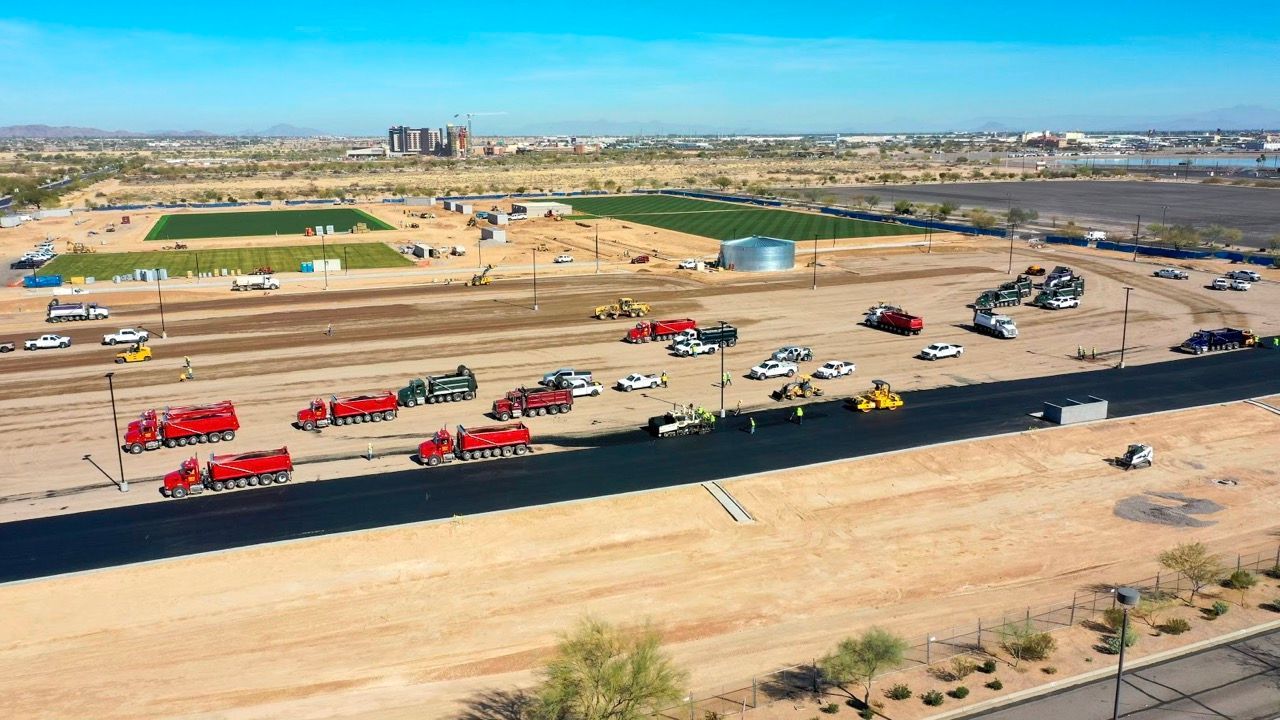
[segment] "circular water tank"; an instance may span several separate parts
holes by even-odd
[[[760,236],[752,236],[722,242],[720,250],[721,267],[729,270],[751,272],[783,271],[792,269],[795,264],[795,245],[792,241]]]

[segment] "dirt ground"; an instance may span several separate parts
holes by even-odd
[[[1182,282],[1151,278],[1152,265],[1094,251],[1016,248],[1013,266],[1069,264],[1088,276],[1088,293],[1081,309],[1055,312],[1029,307],[1010,308],[1023,334],[1011,343],[977,335],[968,328],[972,298],[1008,278],[1008,248],[1000,242],[937,235],[928,254],[919,237],[820,242],[816,292],[804,247],[792,272],[773,274],[703,273],[675,270],[679,258],[716,252],[715,241],[611,221],[601,223],[602,273],[590,261],[596,227],[537,218],[515,226],[511,247],[481,247],[484,264],[497,263],[494,285],[479,289],[464,286],[482,258],[477,254],[407,269],[331,274],[328,292],[320,275],[285,274],[281,292],[231,293],[227,279],[173,280],[164,285],[167,338],[153,341],[156,361],[132,366],[112,365],[113,350],[97,345],[104,332],[133,325],[160,331],[154,288],[94,284],[78,297],[112,306],[112,321],[48,326],[42,319],[49,292],[0,287],[0,341],[59,331],[74,338],[71,349],[0,355],[0,521],[159,500],[157,480],[191,452],[169,448],[124,458],[132,492],[117,493],[108,475],[116,453],[104,372],[113,371],[121,427],[144,409],[229,399],[236,401],[243,430],[227,451],[289,446],[299,467],[300,482],[405,467],[418,440],[445,425],[477,423],[495,397],[561,366],[587,367],[606,385],[632,371],[669,372],[673,385],[659,392],[582,398],[572,414],[531,420],[539,450],[556,450],[556,438],[625,428],[667,402],[719,403],[718,358],[673,358],[658,344],[635,346],[620,341],[631,321],[595,321],[590,308],[625,295],[650,302],[656,317],[693,317],[705,325],[724,320],[740,327],[743,341],[726,356],[736,382],[725,392],[728,406],[765,406],[777,383],[746,381],[744,372],[783,344],[810,344],[821,361],[844,358],[858,363],[857,375],[824,384],[836,396],[862,389],[874,378],[885,378],[902,390],[1044,375],[1112,365],[1119,349],[1126,285],[1132,286],[1126,362],[1139,364],[1184,356],[1169,350],[1196,328],[1235,325],[1275,334],[1280,285],[1263,282],[1247,293],[1206,291],[1209,271]],[[290,426],[296,412],[314,397],[401,388],[410,377],[450,371],[461,363],[474,368],[482,388],[475,402],[407,409],[395,423],[338,428],[308,435]],[[925,335],[910,339],[857,326],[863,310],[880,300],[900,304],[927,319]],[[395,244],[421,240],[437,245],[479,235],[460,215],[438,212],[421,230],[372,233]],[[1,250],[24,249],[46,233],[72,236],[120,219],[94,212],[79,228],[72,219],[42,221],[0,235]],[[925,344],[936,341],[961,342],[967,351],[960,361],[930,364],[911,357]],[[113,250],[140,245],[149,225],[135,214],[135,224],[110,235]],[[532,311],[531,249],[545,242],[537,283],[539,310]],[[402,209],[378,205],[364,208],[396,225]],[[177,383],[183,356],[191,357],[198,379]],[[623,253],[653,252],[656,260],[646,265],[631,265]],[[552,266],[548,253],[574,252],[576,263]],[[1075,359],[1079,346],[1100,353],[1095,363]],[[376,460],[358,459],[372,443]]]
[[[0,587],[0,694],[11,717],[402,718],[488,716],[481,708],[528,684],[559,633],[587,614],[622,623],[654,621],[678,662],[691,670],[694,695],[749,683],[751,676],[818,657],[842,636],[878,623],[910,638],[1013,608],[1062,600],[1076,588],[1152,575],[1157,551],[1182,541],[1201,540],[1226,553],[1274,547],[1280,492],[1280,450],[1273,441],[1280,417],[1245,403],[994,438],[734,481],[725,485],[759,521],[738,526],[702,488],[694,487],[250,549]],[[1112,513],[1117,500],[1146,490],[1180,493],[1221,504],[1210,526],[1193,530],[1121,520]],[[1126,474],[1103,462],[1137,438],[1160,449],[1156,468]],[[773,717],[809,717],[783,707]]]

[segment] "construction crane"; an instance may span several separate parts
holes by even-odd
[[[506,111],[499,111],[497,112],[476,112],[458,113],[453,116],[455,119],[465,117],[467,121],[467,139],[465,157],[469,159],[471,156],[471,149],[473,141],[472,128],[472,118],[479,116],[489,116],[506,115]]]

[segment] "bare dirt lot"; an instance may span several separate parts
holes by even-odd
[[[443,426],[481,422],[491,400],[560,366],[586,366],[606,385],[632,371],[669,372],[673,385],[663,391],[581,398],[573,414],[532,420],[538,450],[556,450],[551,438],[627,428],[673,401],[719,406],[718,358],[673,358],[658,344],[635,346],[619,341],[632,322],[591,320],[592,307],[626,295],[652,303],[656,317],[692,317],[704,324],[724,320],[740,327],[743,341],[725,359],[736,380],[726,393],[727,405],[762,406],[779,383],[748,381],[742,375],[781,344],[800,343],[814,346],[818,361],[843,358],[858,363],[857,375],[825,384],[836,395],[862,390],[874,378],[886,378],[901,390],[1051,374],[1114,364],[1120,341],[1125,283],[1137,288],[1130,301],[1127,363],[1182,357],[1169,349],[1198,327],[1244,326],[1273,335],[1280,286],[1266,281],[1247,293],[1208,291],[1210,264],[1183,283],[1149,277],[1153,266],[1091,251],[1017,249],[1014,266],[1071,264],[1089,277],[1084,307],[1057,313],[1027,306],[1009,309],[1023,332],[1009,343],[974,334],[966,303],[1008,277],[1007,246],[968,238],[935,235],[929,255],[915,238],[865,239],[820,247],[817,291],[803,250],[794,272],[764,275],[677,271],[676,259],[715,252],[714,241],[610,221],[601,224],[602,273],[590,261],[596,227],[540,218],[514,228],[512,244],[481,248],[484,264],[496,263],[495,284],[478,289],[464,286],[480,260],[476,254],[403,270],[333,274],[326,292],[320,275],[285,274],[285,289],[267,294],[229,292],[227,279],[173,280],[165,286],[165,326],[170,337],[152,342],[157,360],[130,366],[111,365],[113,350],[96,345],[105,331],[139,325],[158,332],[160,319],[153,287],[96,284],[77,298],[111,305],[112,321],[53,325],[42,322],[48,291],[0,290],[2,338],[18,340],[54,330],[73,337],[71,349],[0,355],[0,520],[159,500],[157,479],[190,453],[165,449],[124,458],[132,492],[123,495],[110,489],[115,446],[104,373],[112,369],[120,421],[126,423],[144,409],[230,399],[236,401],[243,430],[223,452],[289,446],[303,481],[406,467],[416,442]],[[296,412],[314,397],[400,388],[410,377],[450,371],[461,363],[475,369],[482,388],[475,402],[407,409],[395,423],[336,428],[309,435],[290,426]],[[862,311],[879,300],[897,303],[926,318],[926,334],[910,339],[857,326]],[[440,214],[429,230],[395,232],[441,244],[467,232],[462,216]],[[532,310],[531,250],[542,243],[552,252],[573,251],[576,263],[555,266],[539,263],[538,312]],[[958,362],[926,363],[912,357],[923,345],[937,340],[962,343],[967,352]],[[177,382],[183,356],[191,358],[198,378],[189,384]],[[632,266],[624,253],[652,252],[654,262]],[[147,224],[140,224],[114,243],[139,242]],[[1101,354],[1095,363],[1074,359],[1079,347]],[[397,212],[370,207],[393,222]],[[360,459],[372,443],[376,460]]]
[[[678,661],[691,669],[694,692],[743,684],[754,674],[815,658],[843,635],[878,623],[910,637],[1002,610],[1063,599],[1075,588],[1151,575],[1158,550],[1194,539],[1231,552],[1275,545],[1276,512],[1280,502],[1279,417],[1253,405],[1233,405],[996,438],[736,481],[726,486],[758,520],[739,526],[699,487],[304,541],[0,587],[5,613],[0,626],[0,693],[11,717],[453,717],[527,683],[560,632],[586,613],[623,624],[652,619]],[[1221,505],[1197,530],[1123,520],[1112,512],[1117,501],[1142,491],[1177,492]],[[1138,438],[1160,449],[1156,468],[1127,474],[1103,462]],[[785,707],[759,717],[807,718]]]

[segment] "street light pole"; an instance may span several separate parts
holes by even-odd
[[[599,219],[595,224],[595,273],[599,275],[600,269],[599,242]]]
[[[322,258],[324,274],[324,288],[326,291],[329,289],[328,278],[327,250],[325,240],[325,234],[320,232],[320,237],[322,244]]]
[[[159,269],[156,269],[156,280],[159,305],[159,309],[161,324],[161,338],[167,338],[167,333],[165,323],[165,319],[162,293],[159,273]]]
[[[725,357],[728,345],[723,339],[726,322],[720,319],[719,323],[721,331],[722,345],[720,351],[720,418],[722,419],[726,417],[725,408]]]
[[[537,248],[532,248],[533,264],[533,310],[536,312],[539,308],[537,298],[537,266],[536,262],[537,256]]]
[[[1122,344],[1119,364],[1119,368],[1124,369],[1124,360],[1127,338],[1127,321],[1129,306],[1129,301],[1130,293],[1134,288],[1125,285],[1124,289],[1126,293],[1125,300],[1124,316],[1122,330]]]
[[[121,444],[116,405],[114,395],[113,380],[114,372],[109,372],[104,375],[108,381],[112,409],[115,444],[117,448],[120,476],[121,477],[119,488],[121,492],[128,492],[128,482],[125,476],[123,465],[123,453]]]
[[[482,239],[477,241],[478,268],[483,268],[482,251]]]
[[[1123,619],[1119,634],[1120,640],[1119,654],[1113,708],[1113,720],[1119,720],[1119,708],[1120,694],[1124,665],[1125,647],[1127,639],[1127,631],[1129,610],[1140,602],[1140,592],[1134,588],[1117,588],[1116,593],[1117,598],[1122,607]]]
[[[1009,238],[1008,274],[1012,274],[1013,262],[1014,238],[1012,227],[1012,223],[1010,221],[1007,231]]]
[[[928,216],[928,221],[926,225],[927,245],[927,254],[931,254],[932,225],[935,215],[931,212]]]

